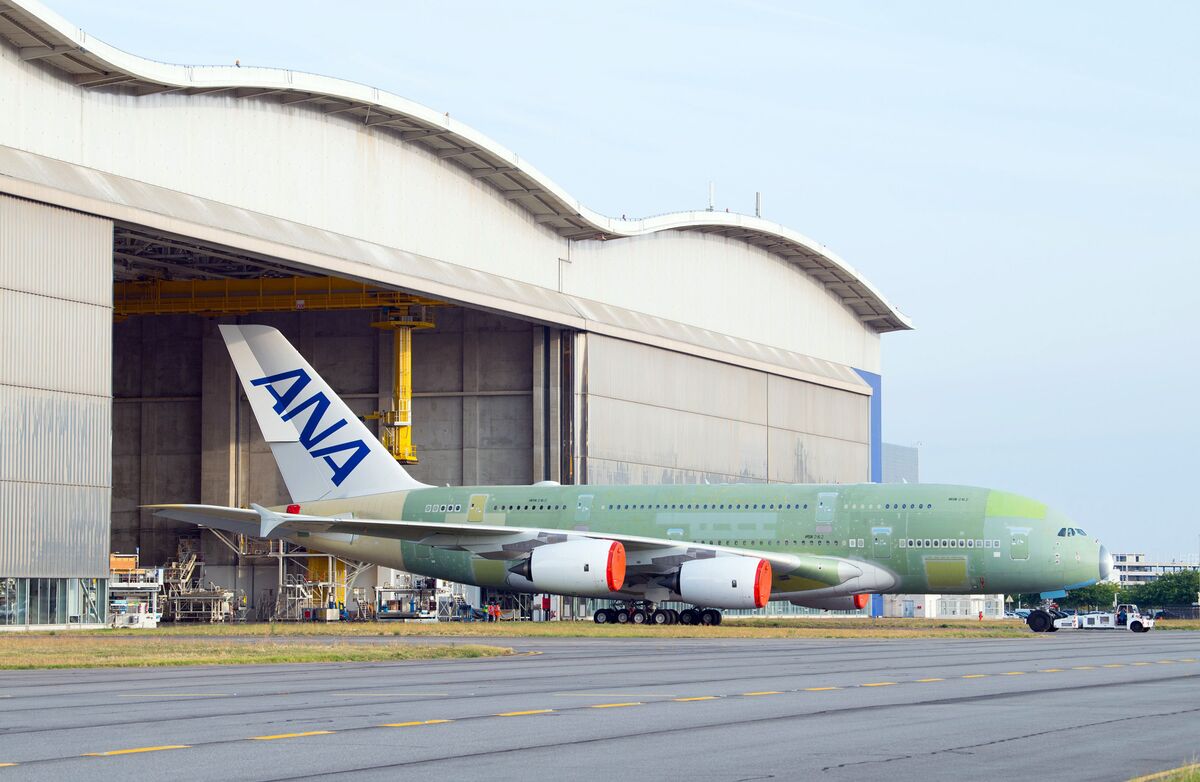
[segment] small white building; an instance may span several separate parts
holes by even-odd
[[[984,619],[1000,619],[1004,617],[1004,594],[968,595],[915,594],[884,596],[884,616],[892,618],[905,618],[978,619],[981,611]]]
[[[1169,561],[1155,561],[1143,553],[1117,553],[1113,555],[1114,567],[1107,581],[1124,585],[1133,585],[1152,582],[1164,575],[1185,571],[1196,570],[1198,566],[1194,559],[1173,559]]]

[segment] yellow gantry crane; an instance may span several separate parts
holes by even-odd
[[[418,461],[412,438],[412,338],[414,330],[435,327],[431,314],[433,307],[446,306],[445,302],[335,277],[296,277],[281,278],[135,281],[114,283],[114,318],[118,321],[137,315],[192,314],[213,316],[312,310],[380,309],[384,319],[371,323],[373,327],[389,330],[393,333],[393,388],[391,409],[373,412],[363,418],[382,422],[381,442],[399,462],[411,464]]]
[[[417,463],[418,459],[412,441],[411,401],[412,397],[412,338],[414,329],[433,328],[435,324],[428,318],[426,306],[389,308],[386,320],[371,323],[373,327],[393,331],[393,389],[391,410],[377,411],[364,417],[371,420],[380,420],[383,427],[381,442],[399,462],[407,464]]]

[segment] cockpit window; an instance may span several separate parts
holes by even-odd
[[[1080,535],[1081,536],[1086,536],[1087,533],[1083,530],[1078,528],[1075,529],[1076,534]]]
[[[1067,530],[1066,528],[1062,528],[1057,532],[1058,536],[1062,537],[1066,537],[1067,535]]]
[[[1075,536],[1076,534],[1076,530],[1072,528],[1068,530],[1068,536]]]

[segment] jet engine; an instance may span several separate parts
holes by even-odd
[[[762,608],[770,599],[772,575],[771,565],[767,560],[742,556],[727,556],[687,561],[680,567],[676,591],[684,601],[697,605],[731,609]]]
[[[626,565],[625,549],[620,542],[600,539],[583,539],[541,546],[533,549],[531,556],[509,569],[514,573],[528,579],[538,591],[560,594],[595,597],[612,597],[611,593],[620,591],[624,584]]]
[[[826,610],[860,610],[866,606],[870,598],[870,594],[855,594],[842,596],[830,596],[807,598],[792,598],[788,601],[795,605]]]

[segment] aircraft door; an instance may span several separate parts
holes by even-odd
[[[872,527],[871,531],[872,535],[872,556],[876,559],[887,559],[891,557],[892,547],[892,527]]]
[[[815,519],[816,523],[816,533],[821,534],[827,534],[831,532],[834,519],[836,506],[838,495],[836,492],[823,492],[818,494],[818,500]]]
[[[1030,552],[1029,547],[1029,538],[1030,528],[1023,528],[1009,527],[1010,541],[1010,558],[1013,560],[1028,560]]]
[[[577,500],[577,504],[575,514],[575,522],[580,523],[585,523],[589,521],[593,498],[594,495],[586,494],[588,495],[580,495]]]

